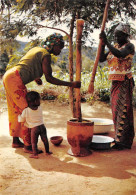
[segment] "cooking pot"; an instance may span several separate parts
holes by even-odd
[[[95,149],[98,150],[96,149],[100,150],[98,149],[102,150],[106,149],[110,149],[111,143],[114,142],[114,139],[108,136],[97,135],[93,135],[92,141],[90,145],[91,150],[92,149]]]

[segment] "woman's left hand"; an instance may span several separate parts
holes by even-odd
[[[81,86],[81,82],[79,81],[74,81],[73,83],[72,81],[72,86],[70,87],[76,88],[80,88]]]
[[[102,31],[99,36],[100,40],[101,38],[103,42],[103,44],[107,44],[107,39],[106,35],[104,31]]]
[[[35,81],[38,85],[42,85],[42,81],[39,77],[38,79],[35,79]]]

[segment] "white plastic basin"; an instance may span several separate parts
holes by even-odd
[[[109,119],[97,118],[88,118],[86,119],[90,120],[94,122],[94,134],[99,134],[108,133],[113,127],[113,120]]]

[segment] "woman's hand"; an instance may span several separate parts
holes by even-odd
[[[102,31],[99,36],[100,40],[101,38],[103,43],[101,44],[106,45],[107,43],[107,39],[106,35],[104,31]]]
[[[72,81],[72,86],[70,87],[75,88],[80,88],[81,86],[81,82],[79,81],[74,81],[73,83]]]
[[[42,85],[42,81],[39,77],[38,79],[35,79],[35,81],[38,85]]]

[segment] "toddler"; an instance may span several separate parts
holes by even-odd
[[[32,91],[27,93],[26,98],[28,105],[28,107],[23,110],[22,114],[18,116],[18,121],[20,122],[24,122],[24,125],[29,128],[31,129],[31,138],[32,148],[33,154],[29,157],[32,158],[38,158],[38,150],[37,148],[38,138],[40,134],[42,140],[44,144],[45,150],[47,154],[51,154],[53,153],[49,151],[49,144],[46,132],[46,129],[44,125],[43,120],[42,110],[40,104],[40,97],[39,93],[35,92],[36,91]]]

